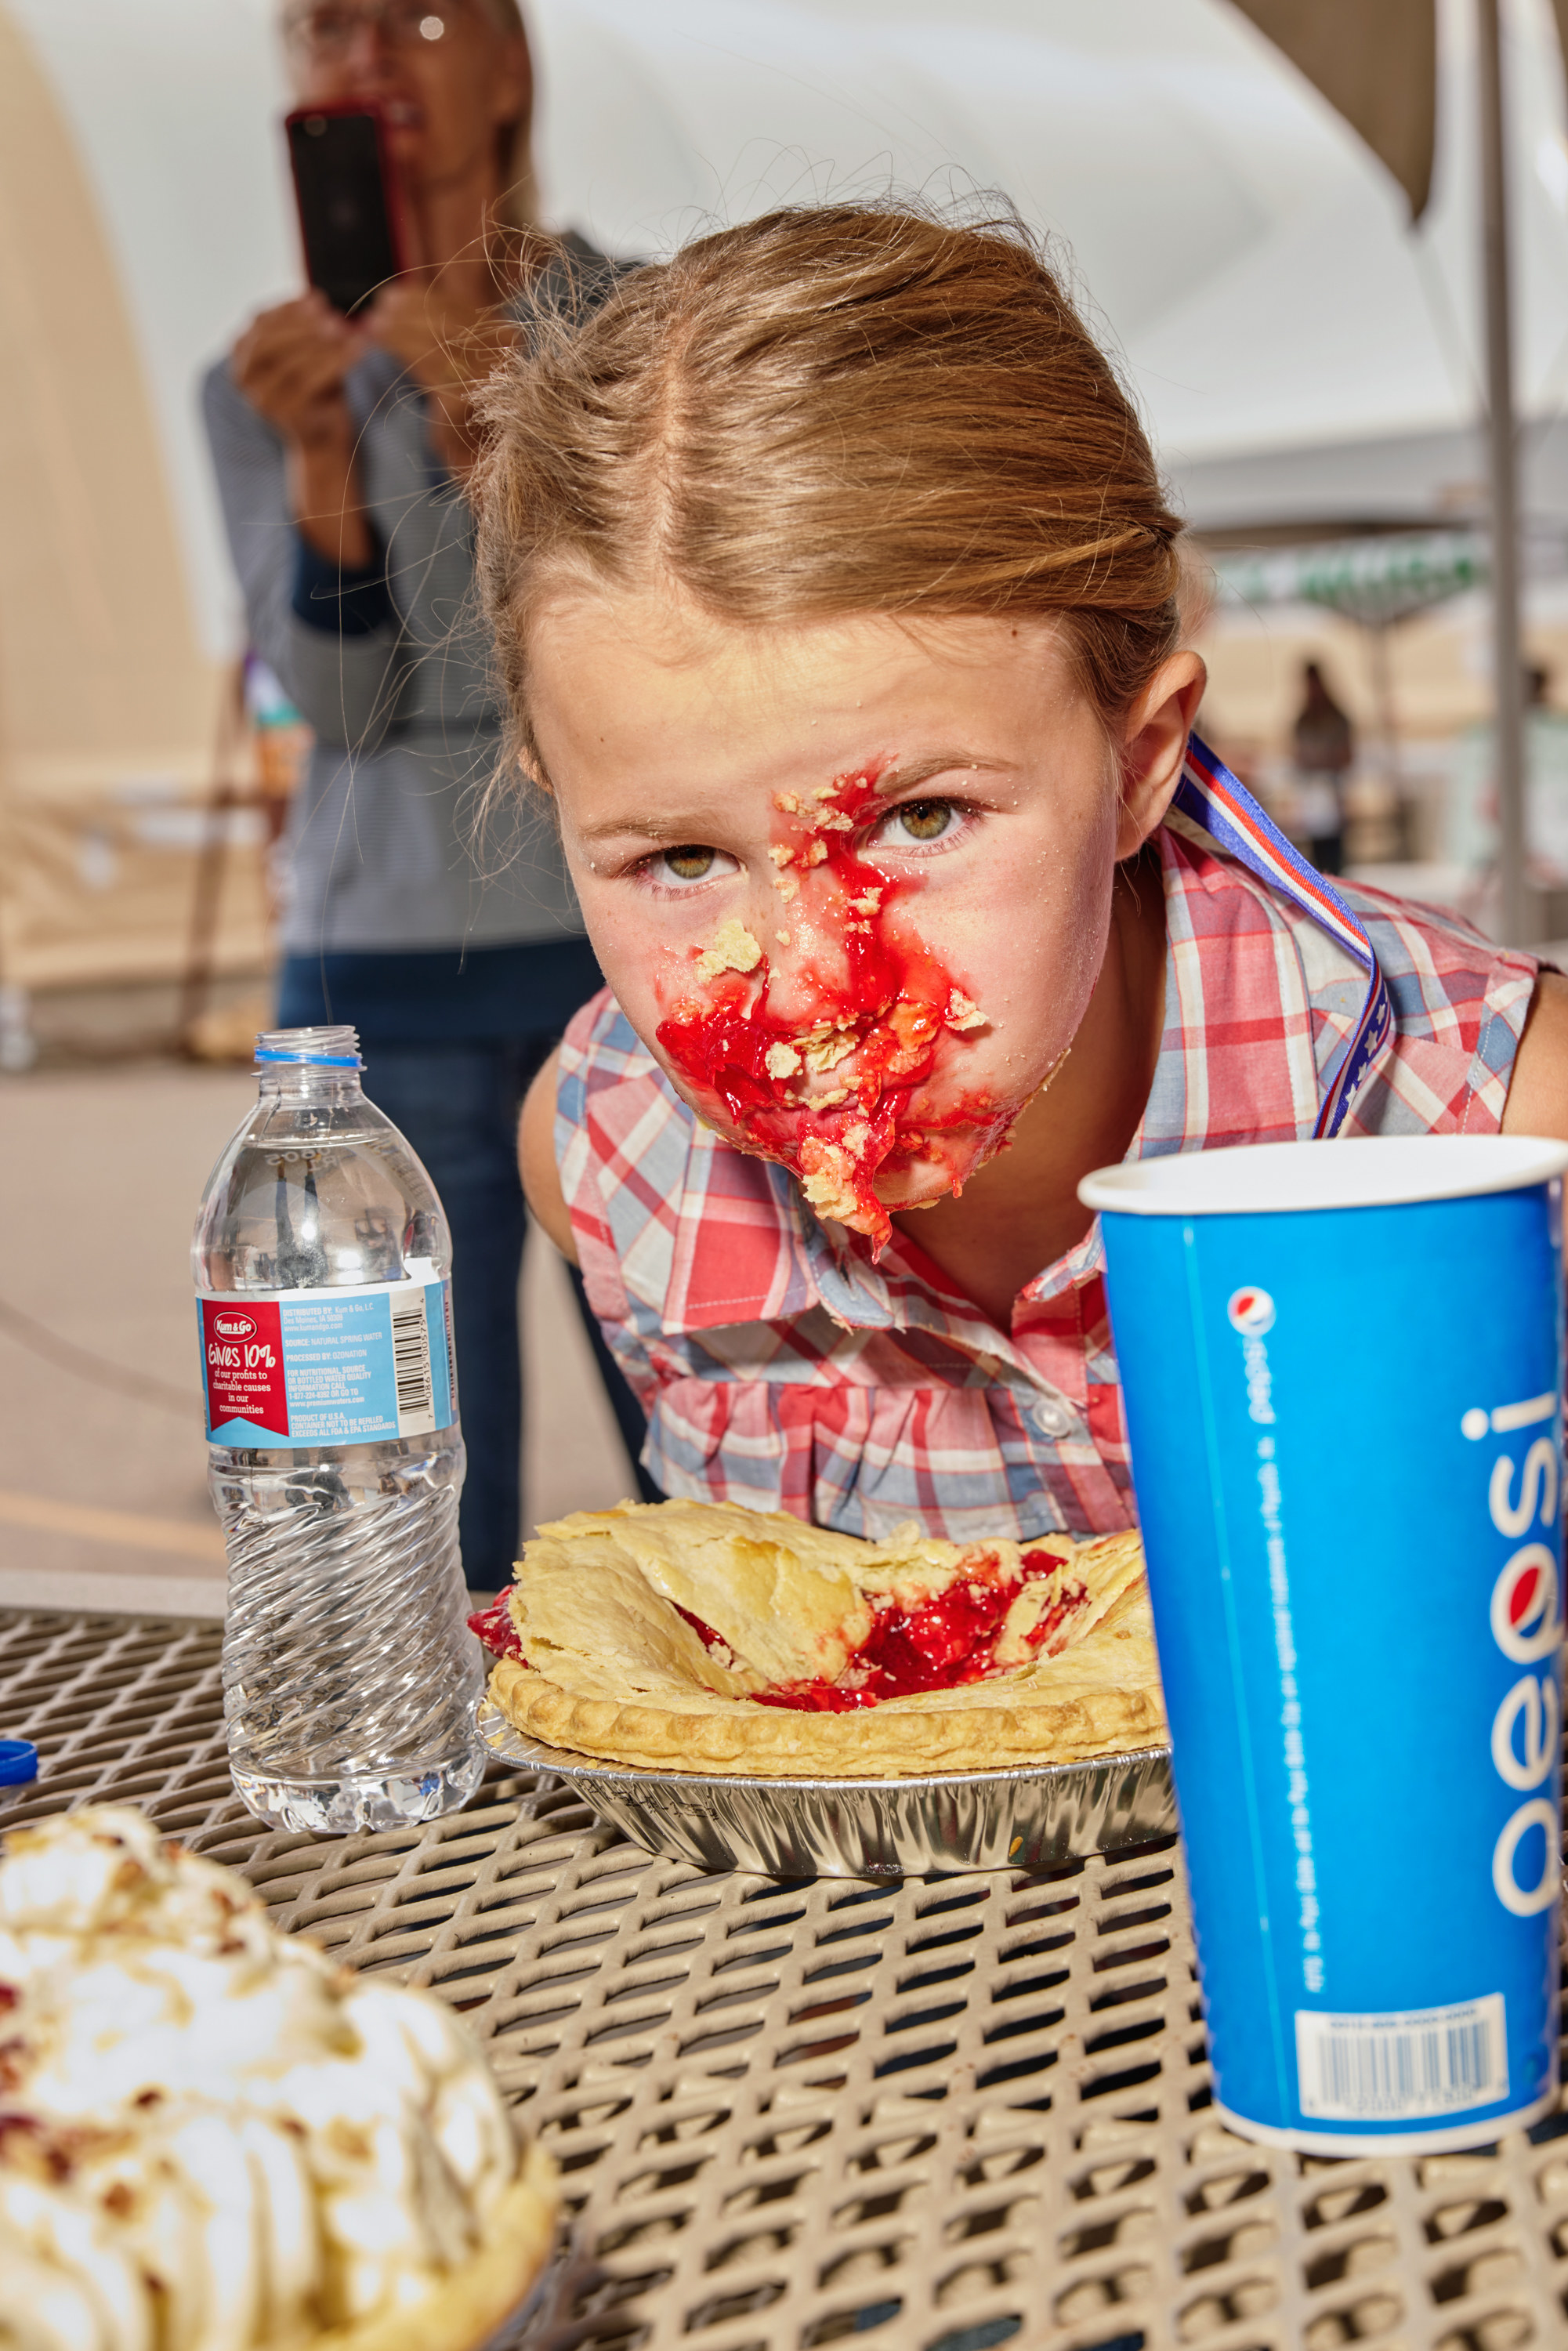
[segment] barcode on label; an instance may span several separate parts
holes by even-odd
[[[424,1288],[422,1283],[408,1299],[392,1301],[391,1316],[399,1435],[429,1434],[434,1426],[431,1364]]]
[[[1504,1996],[1496,1994],[1442,2009],[1380,2014],[1339,2014],[1297,2011],[1295,2018],[1301,2112],[1314,2118],[1360,2120],[1411,2120],[1491,2104],[1507,2097],[1509,2085]]]
[[[452,1309],[451,1283],[449,1279],[442,1284],[442,1291],[448,1390],[450,1401],[450,1416],[455,1420],[459,1410],[455,1349]]]

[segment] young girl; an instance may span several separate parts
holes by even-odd
[[[1192,736],[1205,668],[1179,642],[1177,522],[1130,403],[1048,270],[1013,224],[958,227],[906,212],[836,207],[787,212],[704,240],[630,278],[576,334],[544,343],[491,393],[492,445],[478,491],[480,572],[526,777],[555,799],[569,865],[609,988],[576,1019],[523,1113],[522,1166],[535,1214],[581,1272],[608,1338],[650,1411],[649,1469],[669,1494],[746,1502],[876,1538],[904,1519],[955,1540],[1128,1526],[1134,1505],[1097,1229],[1075,1195],[1088,1170],[1125,1157],[1286,1138],[1508,1129],[1568,1136],[1568,984],[1457,924],[1367,888],[1333,893]]]

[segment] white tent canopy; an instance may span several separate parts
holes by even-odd
[[[549,213],[617,252],[653,253],[704,224],[830,190],[1001,188],[1061,243],[1082,294],[1125,362],[1175,479],[1197,490],[1211,462],[1428,436],[1440,447],[1474,425],[1479,375],[1469,0],[1444,0],[1437,168],[1431,206],[1414,232],[1400,192],[1331,109],[1226,0],[531,0],[540,85],[538,172]],[[283,93],[267,0],[0,0],[43,66],[96,193],[150,387],[202,640],[213,653],[232,649],[235,612],[191,402],[193,375],[254,306],[288,291],[297,272],[276,121]],[[1560,66],[1546,0],[1512,0],[1507,12],[1515,149],[1521,410],[1553,409],[1568,384],[1568,172]]]
[[[1199,526],[1442,524],[1484,509],[1473,0],[1442,0],[1437,166],[1429,204],[1413,231],[1404,192],[1328,102],[1227,0],[528,0],[539,71],[538,173],[549,217],[622,255],[656,254],[686,235],[783,201],[912,187],[936,197],[999,189],[1043,232],[1139,395],[1176,488]],[[221,663],[237,653],[242,629],[193,406],[196,376],[251,311],[299,282],[277,118],[285,100],[270,0],[0,0],[0,500],[8,517],[0,563],[0,984],[172,972],[183,950],[197,812],[185,805],[210,781]],[[1568,381],[1568,153],[1552,0],[1503,0],[1511,115],[1520,409],[1547,424],[1526,436],[1525,507],[1568,524],[1568,430],[1550,431]],[[263,935],[259,865],[217,921],[221,961],[254,961]],[[1303,30],[1290,0],[1257,0],[1263,19]],[[1396,137],[1406,184],[1425,181],[1425,154]]]

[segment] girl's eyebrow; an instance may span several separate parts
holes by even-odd
[[[706,829],[712,818],[673,818],[661,813],[645,813],[632,817],[615,817],[576,828],[582,841],[594,842],[619,838],[633,838],[656,843],[706,841]],[[896,762],[875,778],[874,789],[883,795],[912,788],[937,775],[956,770],[988,773],[1006,773],[1006,763],[983,758],[967,750],[945,750],[907,761]]]
[[[614,817],[575,828],[581,839],[592,841],[629,838],[658,842],[698,842],[706,841],[705,826],[712,820],[707,819],[673,820],[659,813],[629,817]]]
[[[936,775],[955,770],[973,772],[999,773],[1005,771],[1004,763],[985,759],[965,750],[947,750],[908,761],[894,763],[875,779],[875,790],[884,793],[917,785]]]

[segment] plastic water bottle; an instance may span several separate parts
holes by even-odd
[[[210,1486],[225,1537],[230,1580],[222,1671],[234,1785],[253,1813],[278,1827],[329,1834],[431,1819],[465,1804],[483,1773],[473,1722],[483,1677],[479,1646],[469,1632],[456,1528],[465,1457],[456,1408],[445,1218],[428,1176],[397,1129],[362,1093],[355,1030],[328,1027],[272,1031],[258,1039],[259,1100],[222,1155],[203,1198],[193,1246],[207,1414]]]

